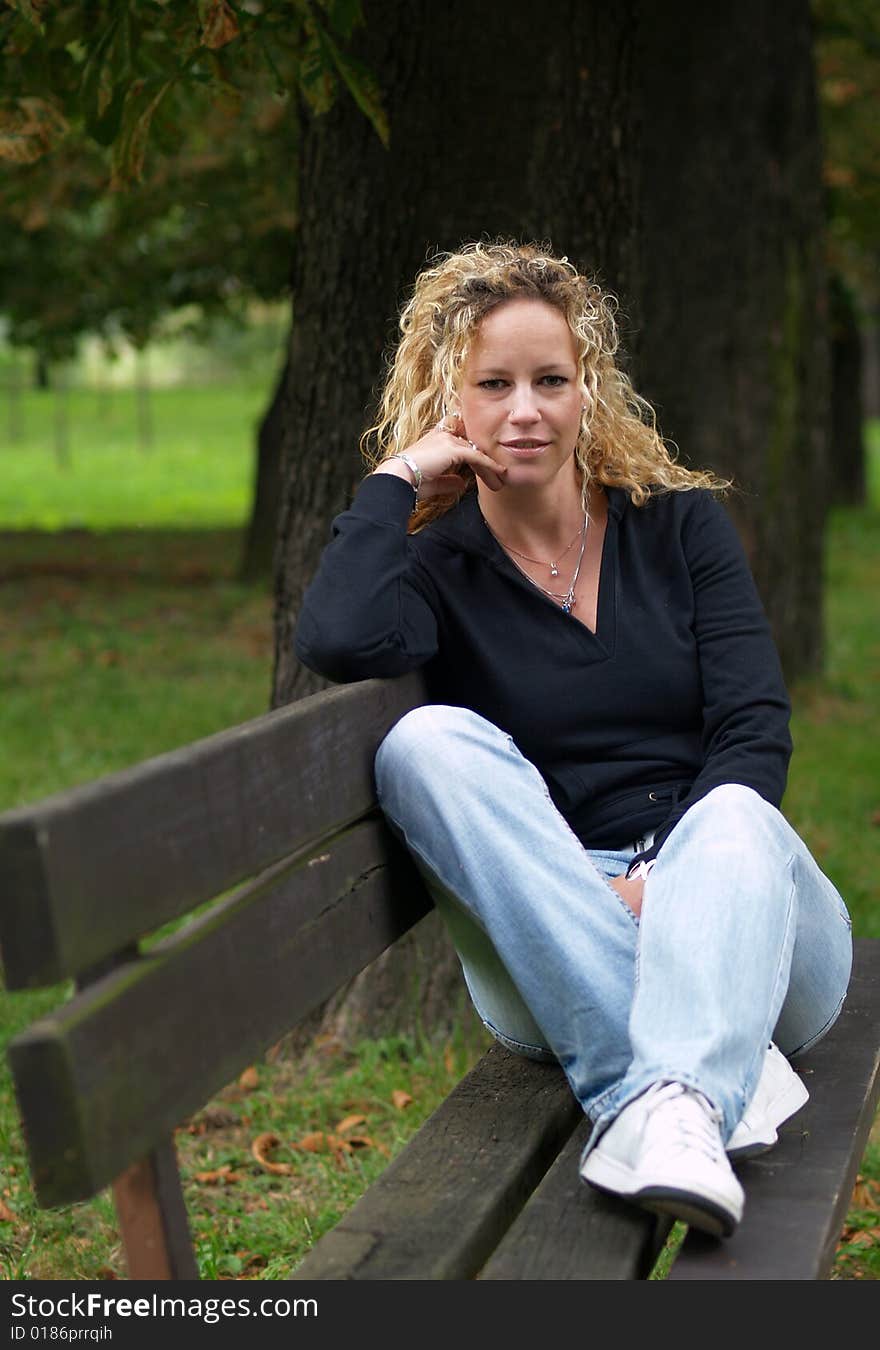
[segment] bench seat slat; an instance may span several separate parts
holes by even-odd
[[[0,937],[7,988],[11,990],[53,983],[86,970],[133,941],[216,896],[308,843],[362,816],[375,802],[372,766],[377,745],[402,714],[423,700],[422,679],[414,674],[399,680],[377,680],[331,689],[231,729],[107,777],[0,816],[0,874],[4,881]]]
[[[334,1230],[325,1236],[294,1273],[293,1280],[335,1280],[472,1279],[477,1273],[583,1115],[558,1067],[528,1060],[493,1045]]]
[[[880,1027],[880,941],[857,939],[853,974],[844,1011],[828,1035],[796,1064],[811,1094],[808,1104],[780,1129],[780,1140],[771,1152],[742,1164],[738,1170],[747,1195],[744,1217],[734,1236],[721,1243],[690,1231],[668,1278],[678,1280],[775,1279],[808,1280],[825,1279],[830,1271],[880,1093],[878,1034]]]
[[[356,825],[288,869],[276,867],[267,881],[255,882],[143,956],[104,977],[13,1040],[9,1050],[37,1194],[43,1206],[87,1198],[144,1155],[237,1074],[424,916],[431,906],[415,867],[378,818]]]
[[[584,1184],[579,1175],[579,1158],[590,1134],[591,1124],[584,1119],[481,1273],[480,1280],[635,1280],[648,1278],[673,1222],[664,1216],[653,1215]]]

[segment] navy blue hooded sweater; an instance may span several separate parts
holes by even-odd
[[[596,634],[564,612],[521,574],[488,530],[472,490],[448,513],[412,536],[406,533],[414,492],[404,479],[382,473],[363,480],[349,509],[333,520],[332,537],[304,599],[296,630],[295,651],[305,665],[336,682],[395,676],[423,667],[430,701],[468,707],[503,729],[541,772],[557,807],[586,847],[614,850],[654,831],[654,844],[638,857],[651,860],[686,809],[719,784],[744,784],[778,807],[783,795],[791,749],[788,700],[777,654],[737,533],[720,503],[707,491],[661,492],[637,508],[623,489],[607,489],[608,517],[600,571]]]

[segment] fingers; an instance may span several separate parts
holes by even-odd
[[[437,424],[437,430],[445,431],[457,437],[467,439],[463,420],[460,413],[446,413]]]
[[[481,480],[488,487],[494,491],[500,490],[505,484],[507,471],[507,467],[498,464],[479,452],[481,458],[480,462],[472,464],[474,471]]]
[[[406,452],[419,464],[422,474],[419,495],[423,499],[451,491],[460,492],[457,483],[451,486],[448,480],[459,478],[458,470],[466,464],[491,490],[498,490],[504,485],[507,469],[482,451],[466,437],[464,425],[460,417],[451,415],[442,419]]]
[[[451,437],[461,446],[466,445],[471,453],[462,455],[462,462],[468,463],[478,477],[495,492],[504,486],[508,466],[501,465],[479,450],[475,443],[467,437],[464,421],[459,413],[447,413],[437,425],[437,430]]]

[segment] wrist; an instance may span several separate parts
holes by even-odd
[[[402,451],[390,456],[377,468],[376,472],[389,472],[406,479],[412,487],[417,501],[422,479],[422,469],[411,456]]]
[[[372,476],[383,475],[398,477],[409,485],[413,487],[413,474],[402,462],[386,460],[372,471]]]

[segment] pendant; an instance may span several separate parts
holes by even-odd
[[[559,575],[558,568],[555,562],[551,562],[550,567],[550,573],[552,577],[556,577]]]
[[[564,600],[562,603],[562,609],[565,614],[570,614],[572,609],[572,603],[568,600]]]

